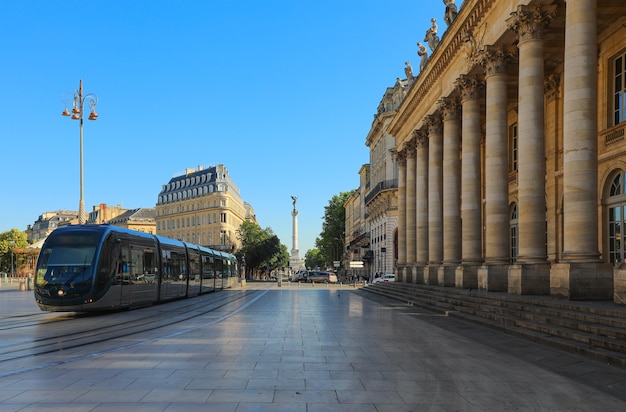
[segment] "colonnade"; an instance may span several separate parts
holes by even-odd
[[[508,28],[516,34],[518,59],[512,59],[512,44],[485,46],[479,53],[480,70],[458,76],[452,92],[439,98],[434,108],[419,122],[421,126],[398,147],[399,168],[398,271],[404,281],[523,294],[547,294],[567,298],[605,298],[613,273],[600,261],[598,249],[597,106],[597,67],[591,63],[597,60],[595,0],[566,0],[565,53],[562,70],[563,134],[563,248],[560,261],[548,261],[546,215],[546,153],[544,121],[544,33],[556,13],[556,5],[518,6],[507,21]],[[509,178],[509,103],[507,66],[518,63],[517,94],[518,154],[517,185],[511,189]],[[510,248],[510,211],[512,203],[517,205],[519,226],[517,256],[512,260]]]

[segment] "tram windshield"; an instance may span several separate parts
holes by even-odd
[[[95,252],[101,236],[97,233],[79,233],[75,232],[70,234],[52,235],[46,242],[38,260],[35,280],[35,284],[39,286],[60,286],[73,287],[90,283]]]

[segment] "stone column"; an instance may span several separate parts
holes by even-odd
[[[456,271],[455,286],[461,288],[477,288],[477,275],[478,267],[482,262],[482,240],[481,163],[481,101],[484,91],[484,82],[479,77],[463,75],[456,82],[461,94],[462,114],[462,139],[461,192],[462,264]]]
[[[397,261],[398,269],[398,274],[401,279],[404,273],[404,268],[406,264],[406,155],[404,151],[397,151],[398,167],[398,263]]]
[[[415,131],[415,135],[417,150],[416,173],[416,249],[417,283],[427,283],[427,278],[424,277],[424,269],[428,263],[429,252],[428,235],[428,187],[428,172],[429,162],[428,153],[429,149],[428,140],[428,132],[424,129]]]
[[[443,265],[439,268],[438,285],[443,286],[454,286],[456,269],[460,262],[461,256],[461,246],[460,189],[460,107],[458,101],[455,97],[446,97],[439,100],[438,105],[443,121],[443,188],[442,192],[443,204]]]
[[[538,5],[528,6],[520,5],[507,21],[508,27],[518,34],[519,64],[518,133],[518,191],[519,251],[516,263],[509,272],[508,292],[518,294],[549,294],[549,266],[547,262],[546,238],[546,170],[544,110],[544,29],[556,13],[556,5],[542,6]]]
[[[597,120],[597,25],[596,0],[566,0],[566,9],[563,102],[563,138],[564,237],[563,263],[552,266],[550,292],[554,296],[575,299],[604,299],[613,297],[616,302],[624,303],[626,287],[617,287],[612,297],[613,280],[610,265],[599,261],[598,239],[597,135],[598,131]],[[626,276],[621,269],[615,272],[615,286]]]
[[[438,284],[438,267],[442,264],[443,254],[442,208],[443,204],[443,168],[442,164],[443,158],[442,124],[440,114],[426,116],[425,121],[428,127],[429,138],[428,197],[428,216],[429,264],[425,271],[424,277],[428,279],[429,284]]]
[[[405,144],[406,158],[406,177],[405,181],[406,191],[406,216],[405,220],[406,230],[406,282],[413,282],[413,268],[415,265],[416,255],[415,257],[416,237],[416,172],[416,149],[414,141],[410,140]]]
[[[508,278],[509,248],[508,184],[508,155],[507,94],[507,83],[506,64],[510,55],[502,48],[487,47],[482,53],[481,62],[485,68],[486,92],[485,172],[485,262],[478,272],[478,288],[490,291],[507,291]]]

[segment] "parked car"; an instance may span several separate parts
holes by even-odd
[[[372,283],[389,282],[395,282],[395,274],[385,274],[385,275],[375,278],[372,282]]]
[[[299,270],[294,276],[294,281],[307,281],[308,276],[310,271],[306,270]]]
[[[307,280],[308,283],[337,283],[338,281],[337,277],[334,273],[313,271],[309,273]]]

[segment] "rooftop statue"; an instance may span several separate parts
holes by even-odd
[[[413,77],[413,70],[411,65],[409,61],[406,61],[405,64],[405,69],[404,69],[407,80],[409,85],[411,84]]]
[[[437,22],[436,18],[432,18],[431,21],[432,24],[430,28],[426,31],[426,35],[424,41],[427,42],[431,50],[434,51],[440,41],[439,37],[437,36],[438,28]]]
[[[444,20],[447,25],[450,26],[452,22],[456,17],[458,13],[457,12],[457,7],[455,3],[455,0],[443,0],[443,4],[444,3],[446,7],[445,9]]]
[[[418,54],[421,58],[420,63],[420,72],[423,71],[424,67],[425,67],[429,60],[429,56],[428,56],[426,47],[420,42],[417,43],[418,49]]]

